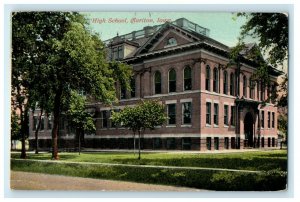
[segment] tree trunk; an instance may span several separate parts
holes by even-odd
[[[135,156],[135,147],[136,149],[135,140],[135,131],[133,131],[133,139],[134,143],[133,141],[134,145],[134,150],[133,151]]]
[[[58,133],[59,129],[60,111],[60,107],[62,92],[62,88],[60,88],[57,92],[55,96],[54,105],[54,118],[53,122],[52,137],[52,158],[53,160],[57,160],[59,159],[58,152]]]
[[[139,143],[138,147],[139,145],[138,159],[139,161],[140,159],[140,158],[141,150],[140,152],[141,148],[140,140],[141,138],[140,139],[141,135],[141,131],[139,129],[138,133],[139,137]]]
[[[39,122],[37,127],[35,131],[35,154],[38,154],[38,146],[39,148],[38,144],[39,146],[38,141],[38,132],[41,126],[41,120],[43,112],[43,110],[42,108],[40,114],[39,118]]]
[[[27,158],[26,151],[26,137],[28,133],[28,109],[26,106],[24,113],[23,110],[22,106],[20,106],[21,120],[21,129],[20,131],[22,135],[22,137],[21,144],[22,142],[21,154],[20,158],[24,159]]]

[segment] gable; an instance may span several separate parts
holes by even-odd
[[[154,44],[153,43],[153,47],[149,49],[149,51],[153,51],[160,50],[166,48],[168,48],[174,46],[179,46],[185,44],[194,42],[195,40],[192,39],[186,36],[185,36],[178,32],[172,29],[170,29],[166,31],[165,32],[159,40]],[[173,45],[167,42],[171,40],[175,40],[176,42],[177,43]]]
[[[135,56],[139,55],[140,54],[148,53],[152,51],[165,49],[167,48],[174,47],[194,42],[199,40],[200,39],[197,35],[190,32],[175,25],[168,23],[166,23],[150,37],[145,44],[144,43],[135,54]],[[170,46],[166,45],[166,41],[172,37],[177,40],[177,45]]]

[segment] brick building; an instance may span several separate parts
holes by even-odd
[[[270,86],[264,87],[263,82],[251,82],[250,77],[257,67],[255,63],[247,58],[247,54],[256,48],[256,44],[247,44],[246,48],[241,53],[241,57],[238,64],[229,65],[229,47],[209,37],[209,30],[182,18],[173,22],[151,27],[149,26],[143,29],[105,41],[108,51],[108,59],[121,61],[131,65],[133,69],[134,75],[131,83],[132,91],[130,92],[118,84],[116,86],[119,103],[112,107],[96,102],[89,103],[88,107],[93,109],[96,122],[96,133],[91,135],[85,134],[83,146],[89,148],[118,149],[133,149],[133,133],[127,129],[114,126],[109,118],[112,110],[119,110],[128,105],[134,105],[142,99],[159,99],[166,107],[166,111],[169,118],[166,124],[151,131],[145,131],[142,142],[143,149],[209,150],[240,149],[247,147],[275,147],[277,140],[277,108],[272,101],[262,105],[262,101],[267,100],[270,93],[275,91],[277,77],[282,73],[270,67],[269,72],[272,81]],[[68,127],[66,123],[62,120],[60,130],[60,148],[74,147],[75,141],[74,131]],[[51,117],[44,117],[44,122],[40,137],[40,147],[51,147]],[[33,116],[30,123],[33,130],[37,117]],[[34,138],[33,131],[31,130],[30,140]]]

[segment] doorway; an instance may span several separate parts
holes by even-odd
[[[248,112],[245,117],[244,122],[244,129],[246,144],[246,146],[251,147],[255,146],[254,145],[253,138],[253,117],[251,113],[249,112]]]

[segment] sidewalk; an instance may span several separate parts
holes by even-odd
[[[204,190],[182,187],[170,186],[139,183],[121,181],[107,180],[103,180],[87,178],[73,177],[57,175],[42,174],[38,173],[21,172],[11,171],[11,178],[10,185],[11,189],[16,190],[57,190],[62,191],[69,190],[73,190],[104,191],[130,191],[163,192],[191,192],[208,191]]]

